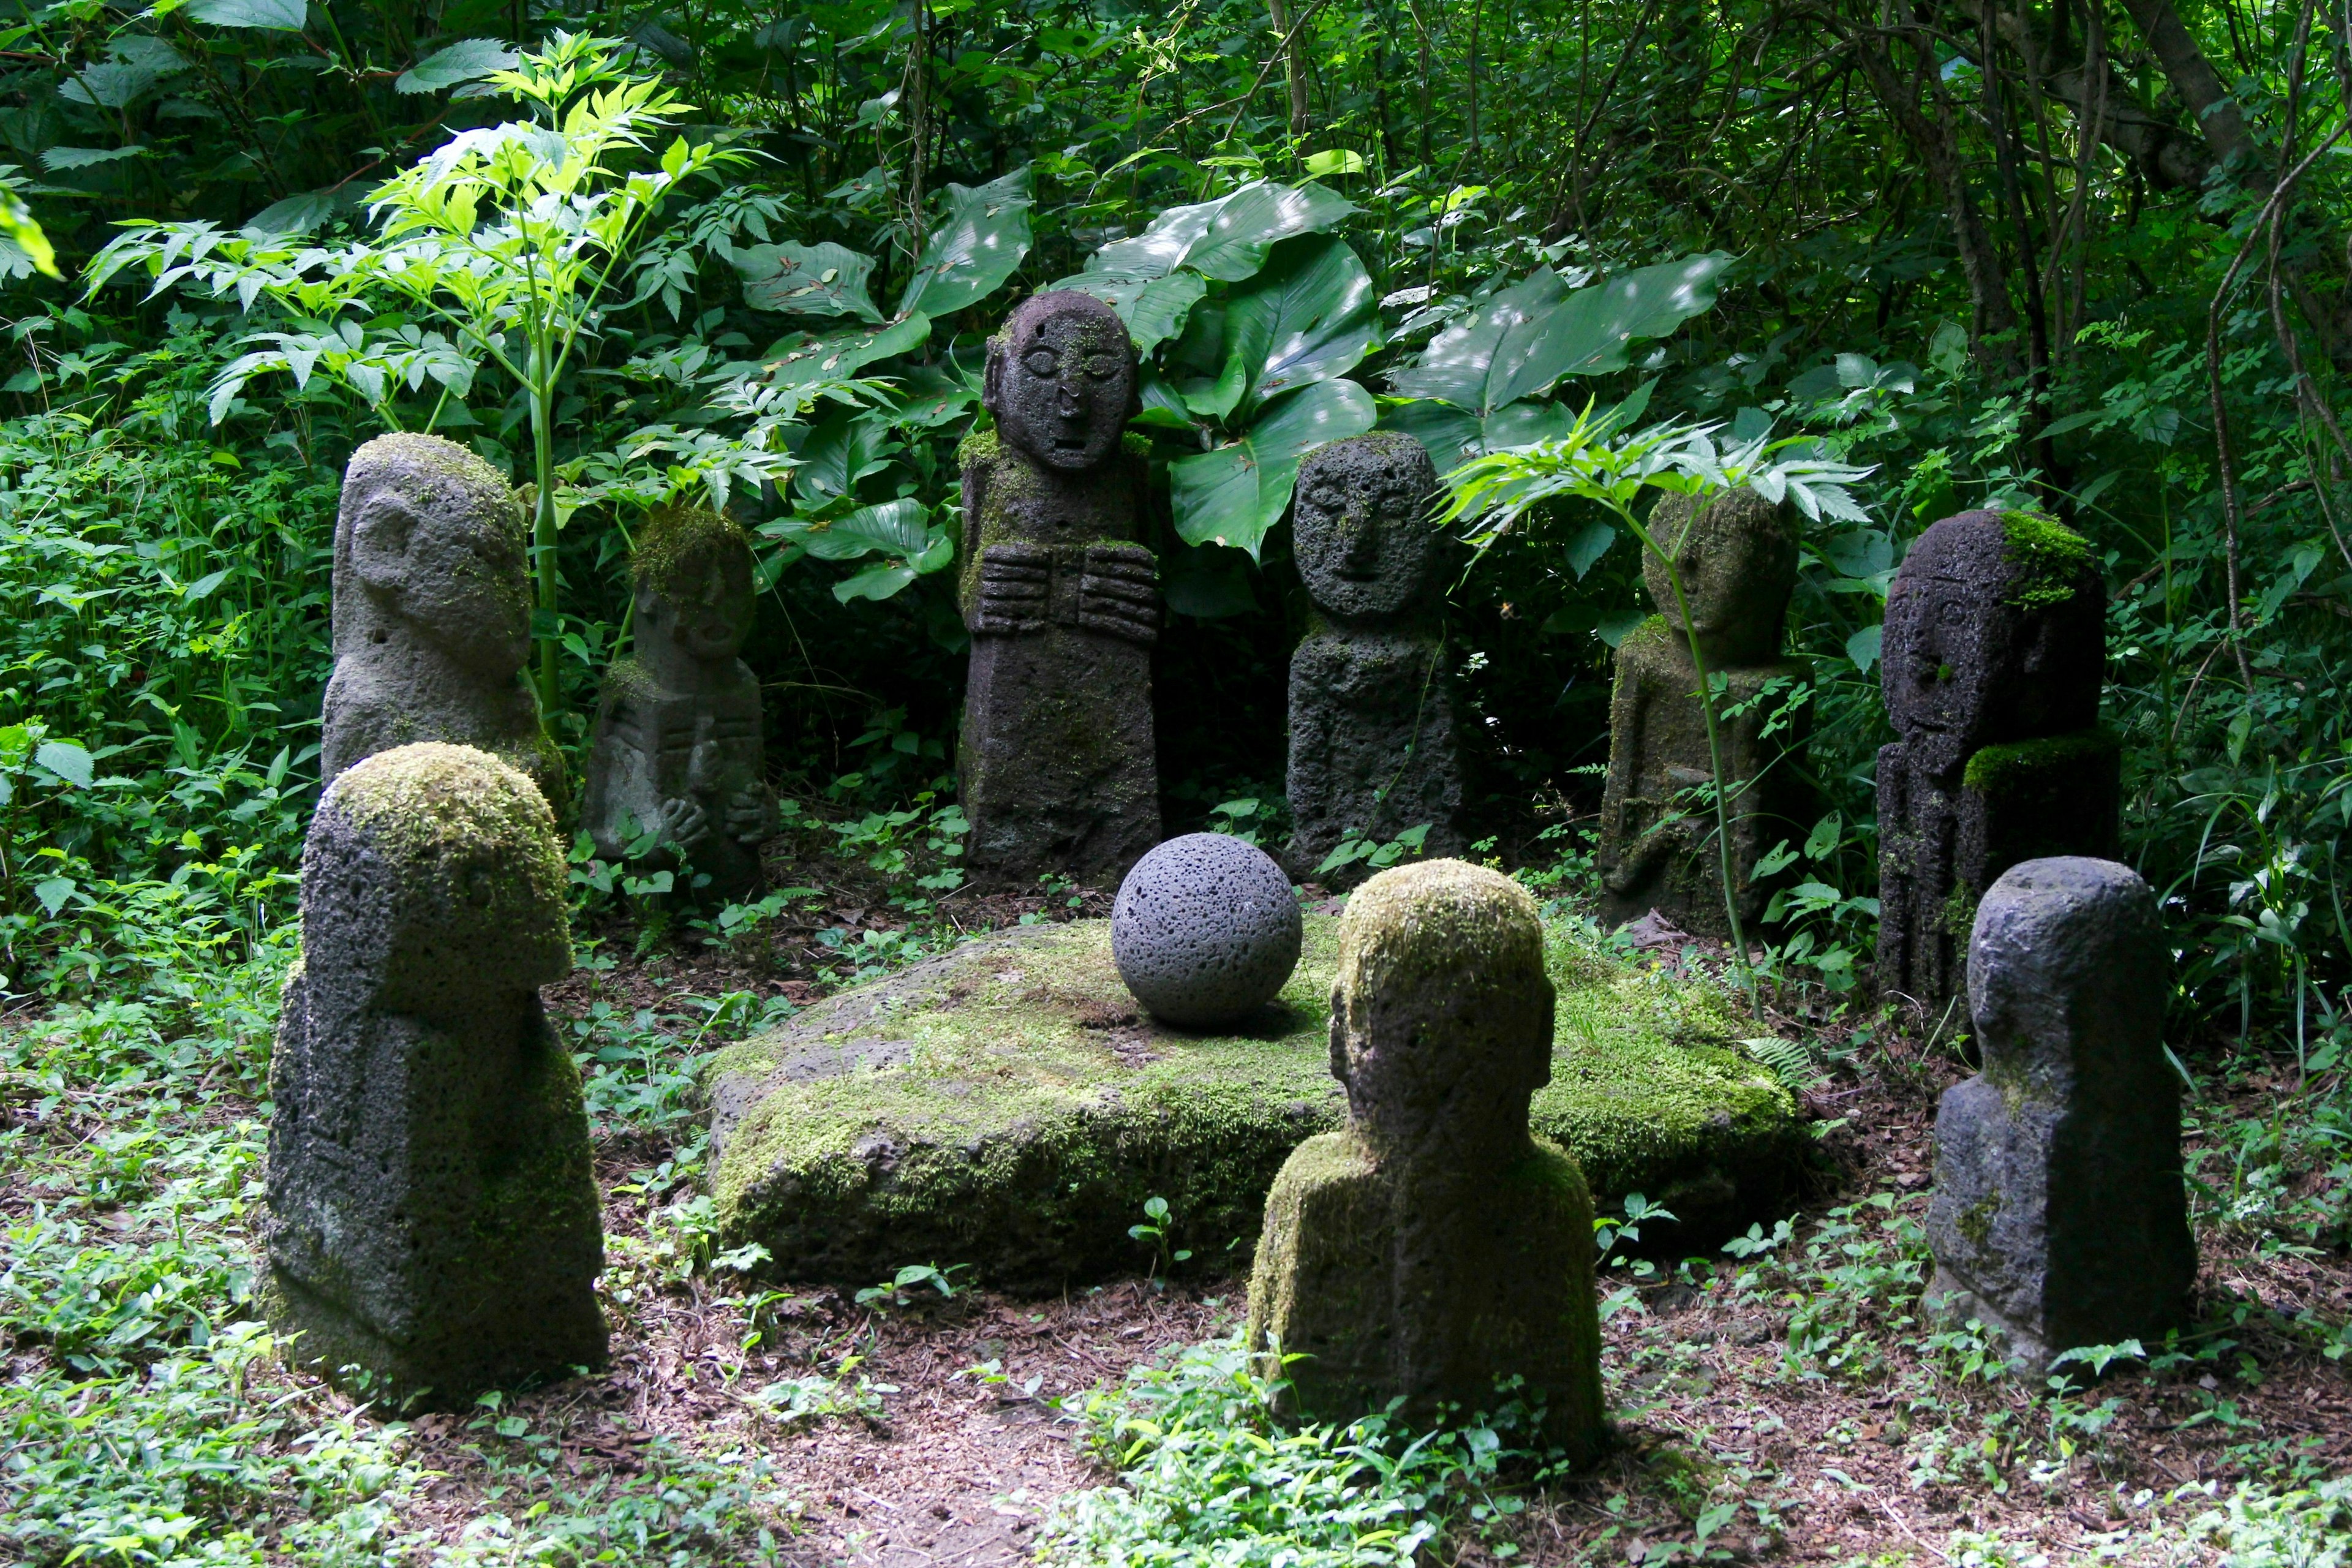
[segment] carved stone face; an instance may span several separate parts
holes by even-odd
[[[1797,573],[1797,542],[1785,505],[1774,505],[1749,489],[1727,493],[1696,512],[1690,499],[1673,495],[1658,503],[1647,524],[1658,544],[1673,552],[1700,647],[1710,663],[1746,664],[1766,662],[1779,654],[1785,614]],[[1681,632],[1682,622],[1663,561],[1643,551],[1643,582],[1668,626]]]
[[[635,612],[640,638],[647,643],[665,639],[687,657],[704,663],[731,660],[739,654],[751,628],[754,599],[751,565],[748,551],[712,551],[677,574],[667,594],[649,583],[639,583],[635,592]]]
[[[338,521],[338,566],[350,574],[378,614],[365,616],[368,640],[382,644],[406,630],[486,679],[497,679],[520,669],[529,653],[530,620],[524,526],[520,505],[495,471],[475,455],[435,437],[380,437],[356,452],[347,471]]]
[[[1947,775],[1986,744],[2085,729],[2096,721],[2103,662],[2104,592],[2095,571],[2084,567],[2071,600],[2029,608],[2011,603],[2017,577],[2000,513],[1976,510],[1939,521],[1913,544],[1889,590],[1882,649],[1883,689],[1890,721],[1904,737],[1912,764],[1935,776]]]
[[[1117,450],[1127,420],[1137,405],[1138,370],[1134,348],[1126,328],[1108,304],[1076,291],[1059,290],[1033,297],[1017,308],[990,345],[982,398],[1005,444],[1052,468],[1074,472],[1099,466]]]
[[[1530,1098],[1549,1078],[1555,991],[1543,965],[1540,921],[1528,894],[1500,874],[1456,860],[1435,859],[1380,873],[1356,891],[1341,921],[1339,973],[1332,992],[1331,1068],[1348,1090],[1352,1124],[1377,1150],[1406,1152],[1435,1142],[1450,1150],[1503,1154],[1524,1144]]]
[[[1309,454],[1298,471],[1293,529],[1297,563],[1307,589],[1318,606],[1344,619],[1374,621],[1402,616],[1439,594],[1451,540],[1430,521],[1438,489],[1433,466],[1421,443],[1409,436],[1384,432],[1333,442]]]

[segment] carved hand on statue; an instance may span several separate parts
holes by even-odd
[[[1624,894],[1643,880],[1660,860],[1683,851],[1690,839],[1690,818],[1673,817],[1649,827],[1627,848],[1619,861],[1603,878],[1604,888],[1612,894]]]
[[[1078,626],[1150,647],[1157,641],[1160,626],[1155,556],[1140,545],[1090,546],[1085,552],[1076,619]]]
[[[726,825],[730,837],[741,844],[756,844],[775,834],[780,825],[780,815],[774,790],[763,783],[736,794],[727,802]]]
[[[1045,547],[1016,542],[989,545],[981,552],[977,600],[968,626],[972,632],[1008,635],[1038,630],[1045,624],[1052,574],[1052,552]]]
[[[671,799],[663,803],[660,816],[661,837],[665,841],[690,849],[709,837],[712,826],[708,809],[699,799],[689,796]]]

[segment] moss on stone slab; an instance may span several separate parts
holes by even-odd
[[[866,1285],[908,1262],[971,1263],[992,1283],[1049,1288],[1139,1267],[1147,1253],[1126,1234],[1152,1195],[1170,1201],[1182,1245],[1206,1262],[1246,1266],[1273,1177],[1300,1142],[1344,1123],[1345,1100],[1328,1068],[1328,994],[1337,965],[1336,919],[1308,915],[1299,969],[1255,1023],[1232,1034],[1193,1036],[1142,1016],[1118,979],[1105,921],[1035,927],[983,939],[891,978],[829,998],[784,1026],[719,1055],[704,1079],[717,1148],[712,1182],[725,1246],[761,1243],[782,1278]],[[1547,963],[1561,993],[1551,1082],[1533,1101],[1532,1129],[1576,1154],[1604,1206],[1636,1189],[1683,1218],[1662,1241],[1697,1248],[1783,1210],[1810,1145],[1788,1095],[1736,1046],[1748,1028],[1715,990],[1636,972],[1558,929],[1548,933]]]

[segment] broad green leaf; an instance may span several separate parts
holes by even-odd
[[[1569,542],[1566,552],[1567,562],[1580,582],[1616,542],[1618,531],[1614,523],[1605,519],[1596,519],[1584,524]]]
[[[267,206],[245,225],[246,233],[290,237],[308,234],[334,214],[338,205],[334,193],[322,190],[297,194]]]
[[[1307,451],[1327,442],[1361,434],[1372,427],[1376,413],[1370,395],[1350,381],[1329,381],[1314,384],[1269,405],[1242,439],[1206,453],[1171,463],[1172,505],[1178,534],[1191,544],[1216,543],[1244,550],[1255,558],[1263,541],[1288,507],[1299,463]]]
[[[843,409],[814,426],[797,455],[801,465],[793,473],[793,483],[809,490],[836,496],[852,496],[859,480],[887,467],[887,450],[892,449],[884,423]]]
[[[754,308],[783,313],[816,316],[855,316],[877,324],[885,319],[867,291],[876,258],[828,241],[811,246],[788,243],[756,246],[735,252],[731,260],[742,277],[744,301]]]
[[[1212,545],[1186,547],[1169,551],[1162,560],[1161,585],[1164,601],[1171,611],[1202,620],[1226,618],[1258,608],[1241,552]]]
[[[77,884],[73,879],[66,878],[52,878],[44,879],[35,885],[34,893],[37,900],[50,917],[56,917],[66,902],[77,889]]]
[[[164,74],[152,64],[143,61],[110,60],[68,71],[58,84],[57,96],[72,102],[115,110],[124,109],[154,87]]]
[[[810,555],[822,560],[850,560],[877,552],[898,557],[919,557],[930,543],[925,529],[925,508],[919,501],[908,498],[861,508],[828,523],[812,524],[801,539]]]
[[[1242,412],[1246,416],[1288,390],[1344,375],[1364,358],[1376,342],[1378,325],[1371,279],[1350,247],[1338,237],[1302,237],[1279,247],[1267,267],[1227,299],[1225,342],[1228,367],[1238,364],[1247,381]]]
[[[44,741],[38,745],[34,760],[40,766],[77,787],[89,788],[93,782],[95,763],[91,753],[82,746],[68,741]]]
[[[1470,318],[1438,334],[1416,365],[1391,375],[1392,387],[1406,396],[1440,399],[1485,417],[1548,388],[1565,376],[1603,374],[1623,368],[1631,342],[1664,336],[1714,303],[1717,281],[1734,258],[1717,252],[1635,270],[1571,292],[1549,268],[1491,297]]]
[[[918,314],[878,330],[849,329],[824,336],[803,332],[779,341],[761,363],[774,385],[792,386],[851,377],[868,363],[914,351],[929,339],[929,318]]]
[[[1630,342],[1665,336],[1715,303],[1717,280],[1736,259],[1726,253],[1709,253],[1634,270],[1572,292],[1560,307],[1521,333],[1507,337],[1496,355],[1486,404],[1489,412],[1546,390],[1565,376],[1605,374],[1625,368]]]
[[[300,32],[304,27],[307,15],[307,0],[190,0],[179,13],[191,19],[220,26]]]
[[[1443,475],[1485,453],[1481,422],[1475,415],[1435,397],[1420,397],[1405,402],[1391,404],[1381,412],[1381,427],[1411,435],[1427,449],[1439,474]]]
[[[1313,184],[1294,188],[1259,180],[1211,202],[1167,209],[1141,235],[1104,247],[1089,260],[1087,270],[1138,280],[1156,279],[1185,266],[1211,279],[1232,282],[1250,278],[1264,264],[1270,247],[1282,239],[1330,228],[1355,211],[1354,205],[1336,194]]]
[[[394,80],[395,91],[405,94],[432,92],[490,76],[499,71],[515,70],[521,63],[520,54],[496,39],[467,38],[453,43],[423,58]]]
[[[1362,153],[1350,150],[1328,150],[1308,154],[1303,163],[1308,175],[1318,178],[1365,173],[1367,164]]]
[[[845,604],[859,598],[880,601],[888,599],[911,584],[918,574],[911,567],[900,564],[887,564],[868,568],[835,584],[832,590],[837,601]]]
[[[90,149],[66,147],[49,147],[41,153],[41,163],[50,172],[64,172],[144,155],[149,150],[142,143],[110,149]]]
[[[946,316],[981,301],[1002,286],[1019,266],[1031,246],[1029,174],[1026,167],[977,188],[950,184],[947,188],[947,216],[930,234],[919,266],[898,304],[901,318],[919,311],[932,317]]]

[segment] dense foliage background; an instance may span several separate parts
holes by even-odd
[[[175,278],[126,254],[103,285],[84,268],[131,222],[210,227],[145,230],[153,258],[301,256],[369,236],[369,192],[457,133],[520,112],[485,78],[561,29],[628,40],[621,68],[663,78],[688,141],[739,156],[678,185],[633,244],[553,391],[562,586],[545,615],[572,743],[619,629],[626,533],[646,503],[720,482],[765,535],[771,591],[752,660],[769,686],[774,752],[812,788],[878,808],[937,785],[950,758],[962,661],[944,552],[981,337],[1021,290],[1117,262],[1162,212],[1272,180],[1314,208],[1239,265],[1190,258],[1186,289],[1221,321],[1292,296],[1328,355],[1301,391],[1255,362],[1237,402],[1197,331],[1152,346],[1174,626],[1159,674],[1171,824],[1281,792],[1284,668],[1304,612],[1281,529],[1269,479],[1231,530],[1201,508],[1204,478],[1260,463],[1288,399],[1489,445],[1650,384],[1648,413],[1796,436],[1874,471],[1853,489],[1865,517],[1811,521],[1790,640],[1817,661],[1814,764],[1836,809],[1803,846],[1814,876],[1769,931],[1784,973],[1843,991],[1869,956],[1879,606],[1893,566],[1928,521],[1978,503],[2044,506],[2092,537],[2111,583],[2109,719],[2126,737],[2128,852],[2163,892],[2180,951],[2178,1037],[2249,1035],[2326,1068],[2341,1047],[2352,956],[2339,865],[2347,823],[2345,660],[2352,601],[2338,378],[2352,358],[2343,159],[2352,19],[2306,4],[1690,3],[1686,0],[1179,1],[1173,7],[964,1],[685,8],[166,0],[152,8],[18,0],[0,15],[0,128],[10,182],[57,246],[62,281],[0,239],[8,353],[0,437],[0,858],[10,986],[60,993],[151,970],[136,929],[236,947],[266,926],[299,841],[325,670],[325,560],[341,460],[387,422],[440,429],[532,477],[529,400],[428,316],[381,293],[314,312]],[[1597,798],[1611,645],[1641,603],[1633,543],[1565,508],[1488,552],[1452,603],[1479,742],[1479,828],[1516,853]],[[1521,301],[1676,261],[1698,285],[1676,310],[1509,407],[1439,388],[1500,294]],[[829,382],[780,367],[814,331],[835,364]]]

